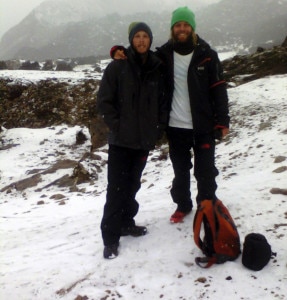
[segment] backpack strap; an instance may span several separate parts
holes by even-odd
[[[199,267],[204,268],[208,268],[212,266],[212,265],[216,263],[216,257],[214,256],[212,257],[196,257],[195,260],[196,263]]]
[[[202,250],[203,250],[203,242],[200,236],[201,227],[203,223],[203,220],[205,216],[204,209],[207,213],[207,211],[213,211],[213,204],[214,206],[213,200],[203,200],[199,205],[196,211],[193,224],[194,240],[197,246]]]
[[[193,224],[194,240],[197,246],[203,251],[204,251],[203,246],[203,242],[200,236],[201,227],[203,224],[203,220],[205,215],[203,212],[204,207],[206,210],[211,209],[212,209],[213,205],[213,201],[211,200],[205,200],[201,202],[196,211]],[[214,264],[217,260],[215,256],[211,256],[213,257],[197,257],[196,256],[195,261],[197,265],[203,268],[208,268]]]
[[[200,233],[202,222],[203,224],[203,219],[204,215],[202,209],[203,209],[201,205],[199,205],[196,212],[194,217],[193,228],[194,236],[194,240],[197,246],[202,250],[203,248],[203,242],[200,237]]]

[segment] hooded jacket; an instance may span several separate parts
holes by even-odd
[[[110,63],[105,70],[97,97],[97,107],[105,122],[110,129],[108,141],[111,144],[136,149],[141,149],[150,150],[154,148],[157,141],[166,126],[168,116],[164,90],[162,66],[160,59],[155,56],[150,50],[148,53],[147,60],[144,65],[138,63],[136,55],[133,49],[130,47],[126,50],[127,60],[115,60]]]
[[[190,104],[193,123],[194,135],[209,134],[217,127],[221,128],[225,127],[229,127],[229,121],[228,98],[226,88],[226,84],[223,78],[223,71],[217,54],[205,41],[198,37],[198,42],[194,49],[194,52],[188,70],[188,84]],[[169,111],[171,110],[171,105],[174,87],[174,63],[173,54],[174,48],[171,40],[162,46],[157,48],[157,52],[156,53],[163,62],[166,69],[166,82]]]

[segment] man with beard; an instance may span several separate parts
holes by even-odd
[[[171,223],[178,223],[183,221],[184,217],[192,211],[193,206],[190,189],[190,171],[194,164],[194,175],[197,181],[197,193],[196,200],[197,204],[206,199],[216,199],[217,184],[215,179],[218,174],[218,170],[215,166],[215,139],[223,139],[229,132],[228,97],[222,69],[217,53],[202,39],[195,33],[196,25],[194,13],[187,7],[179,7],[172,13],[171,26],[171,39],[165,44],[157,49],[156,53],[161,59],[165,65],[166,85],[169,97],[169,121],[166,131],[169,144],[169,150],[174,172],[174,177],[170,191],[173,201],[178,206],[170,218]],[[112,47],[111,56],[115,54],[116,47]],[[193,165],[192,163],[191,148],[193,152]],[[114,58],[122,58],[120,54]]]

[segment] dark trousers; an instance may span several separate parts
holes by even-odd
[[[167,131],[167,135],[169,143],[169,148],[170,158],[173,166],[174,174],[174,178],[172,183],[171,194],[173,201],[178,205],[178,209],[182,211],[188,211],[192,206],[190,187],[190,171],[193,166],[192,162],[191,149],[193,149],[194,169],[194,175],[197,181],[197,192],[196,201],[198,205],[203,200],[216,198],[215,191],[216,193],[217,186],[215,178],[218,174],[218,171],[215,166],[215,143],[214,139],[211,135],[195,136],[192,129],[186,129],[169,127]]]
[[[108,184],[103,216],[101,223],[101,228],[104,245],[110,245],[119,242],[121,230],[122,227],[132,226],[135,225],[134,217],[135,217],[139,209],[139,205],[135,198],[136,194],[141,186],[141,179],[142,173],[145,167],[149,151],[145,150],[137,150],[113,145],[109,145],[108,160]]]

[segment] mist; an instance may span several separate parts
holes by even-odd
[[[23,1],[15,0],[0,0],[0,40],[2,36],[3,36],[5,32],[16,25],[20,22],[36,7],[41,3],[45,1],[46,0],[26,0],[22,2]]]
[[[140,0],[140,6],[138,1],[130,0],[124,0],[120,1],[116,0],[42,0],[27,0],[23,1],[15,0],[0,0],[0,39],[11,28],[15,26],[23,20],[33,10],[39,6],[44,7],[47,2],[51,3],[52,1],[55,6],[61,3],[65,4],[69,7],[71,5],[75,7],[85,5],[90,8],[91,12],[95,13],[99,16],[114,13],[118,13],[123,15],[131,13],[146,11],[157,11],[168,10],[172,11],[179,6],[188,6],[195,11],[206,5],[220,2],[220,0],[196,0],[192,1],[184,0],[160,0],[156,1],[152,0]]]

